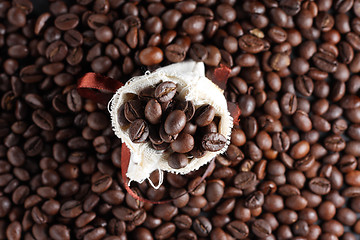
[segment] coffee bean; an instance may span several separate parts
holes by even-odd
[[[150,47],[143,49],[139,54],[139,58],[141,63],[147,66],[155,65],[160,63],[163,59],[163,52],[160,48],[156,47]]]
[[[175,96],[176,92],[176,84],[172,82],[163,82],[156,87],[154,95],[159,101],[160,102],[167,102],[169,101]]]
[[[230,232],[232,236],[238,239],[245,239],[249,234],[249,229],[247,225],[243,222],[242,221],[234,220],[226,225],[226,229]]]
[[[188,163],[189,161],[185,154],[179,153],[173,153],[169,156],[168,163],[171,168],[178,169],[185,167]]]
[[[312,93],[314,89],[314,85],[312,79],[306,76],[300,76],[296,78],[295,82],[295,86],[298,91],[303,95],[306,96],[310,96]]]
[[[192,150],[194,146],[194,138],[189,134],[185,133],[181,133],[177,138],[175,141],[170,144],[171,147],[174,152],[183,153],[184,153],[188,152]]]
[[[235,176],[234,183],[235,187],[239,188],[240,189],[246,189],[255,186],[256,182],[256,175],[252,172],[248,171],[250,172],[242,172]]]
[[[165,55],[167,59],[171,62],[180,62],[184,60],[186,56],[186,53],[182,47],[183,46],[181,46],[177,44],[170,44],[172,45],[168,45],[165,50]]]
[[[10,8],[7,14],[7,19],[9,22],[17,27],[24,27],[26,23],[26,17],[25,12],[21,9],[17,7],[14,7]]]
[[[100,176],[93,178],[92,181],[93,182],[91,188],[92,191],[97,193],[101,193],[106,191],[110,186],[112,182],[112,178],[110,176],[106,175],[100,175]]]
[[[210,222],[206,217],[202,216],[197,218],[193,221],[193,226],[194,230],[199,236],[204,237],[208,236],[212,229],[212,226]]]
[[[262,219],[257,219],[252,223],[251,228],[252,231],[257,237],[264,238],[270,235],[271,233],[271,227],[268,222]]]
[[[215,108],[210,105],[206,105],[197,109],[195,113],[195,122],[198,126],[202,127],[206,126],[212,122],[214,118],[215,114]]]
[[[21,224],[17,221],[13,221],[15,222],[10,223],[6,229],[6,238],[9,239],[17,240],[21,239],[22,231]]]
[[[38,136],[36,136],[29,138],[24,144],[24,151],[27,156],[35,156],[41,153],[42,149],[43,151],[44,144],[43,140]]]
[[[284,152],[288,150],[290,146],[290,140],[288,136],[285,132],[280,132],[282,133],[275,133],[272,137],[272,143],[274,149],[279,152]]]
[[[323,53],[319,52],[320,53],[316,53],[312,58],[316,67],[317,67],[321,70],[326,72],[331,73],[335,72],[337,70],[338,64],[336,60],[335,60],[333,56]]]
[[[48,58],[50,62],[58,62],[63,60],[66,56],[68,52],[68,48],[66,44],[60,40],[52,43],[47,47],[46,52],[46,57]]]
[[[57,17],[54,22],[55,26],[59,29],[63,31],[73,29],[78,25],[79,21],[79,20],[78,16],[74,14],[68,13],[69,14],[64,14]]]
[[[186,116],[184,112],[179,110],[175,110],[171,112],[167,117],[164,124],[164,129],[167,134],[171,135],[175,135],[181,132],[184,128],[186,124]]]
[[[257,53],[261,52],[264,48],[264,44],[262,40],[252,35],[247,34],[240,37],[239,42],[239,47],[244,51],[250,53]]]
[[[61,216],[69,218],[74,218],[78,216],[82,213],[82,206],[80,202],[75,200],[70,200],[61,205],[60,212]]]
[[[255,192],[254,192],[247,197],[245,201],[245,207],[252,209],[254,209],[260,207],[264,204],[264,195],[261,191],[257,191]]]
[[[162,113],[161,106],[156,99],[152,99],[146,104],[145,109],[145,118],[152,124],[156,124],[160,123]]]
[[[192,59],[196,61],[205,61],[203,60],[207,59],[208,53],[208,51],[206,47],[198,43],[196,43],[192,45],[189,51],[189,54]]]
[[[124,113],[125,117],[129,122],[133,122],[137,119],[140,119],[144,117],[144,112],[143,107],[140,101],[136,100],[132,100],[130,101],[125,103],[124,109]]]
[[[317,194],[322,195],[326,194],[331,190],[331,186],[329,181],[327,179],[319,177],[315,178],[314,178],[309,182],[309,186],[310,190]]]
[[[49,231],[50,237],[57,240],[62,239],[70,239],[70,230],[64,225],[54,225],[50,227]]]
[[[34,111],[32,115],[32,118],[35,124],[42,129],[49,131],[54,129],[54,120],[52,116],[47,112],[43,110],[39,109],[35,111]]]
[[[197,16],[195,15],[184,20],[182,27],[187,33],[192,35],[197,34],[203,31],[205,27],[205,19],[201,16]]]
[[[218,133],[207,133],[209,134],[205,134],[202,139],[202,146],[205,150],[215,152],[220,150],[224,147],[226,143],[226,139],[222,134]]]

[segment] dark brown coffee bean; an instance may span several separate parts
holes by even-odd
[[[338,64],[336,60],[333,56],[321,52],[317,52],[312,58],[313,61],[316,67],[317,67],[321,70],[326,72],[331,73],[335,72],[337,70]]]
[[[70,200],[61,205],[60,212],[61,216],[69,218],[74,218],[78,216],[82,213],[82,206],[80,202],[75,200]]]
[[[206,105],[197,109],[195,113],[195,122],[198,126],[203,127],[208,125],[213,121],[215,114],[215,108],[210,105]]]
[[[184,128],[186,124],[186,116],[184,112],[180,110],[175,110],[169,114],[166,119],[164,125],[164,129],[167,134],[171,135],[175,135],[180,133]]]
[[[160,102],[167,102],[169,101],[175,96],[176,92],[176,84],[172,82],[163,82],[156,87],[154,95],[158,100]]]
[[[185,52],[183,47],[177,44],[170,44],[172,45],[168,45],[165,50],[165,55],[167,59],[171,62],[180,62],[184,60],[186,56],[186,52]]]
[[[74,14],[68,13],[69,14],[64,14],[57,17],[54,22],[55,26],[59,29],[63,31],[73,29],[78,25],[79,21],[79,20],[78,16]]]
[[[197,218],[193,221],[193,226],[194,230],[199,236],[204,237],[208,236],[210,233],[212,229],[212,227],[211,223],[206,217],[202,216],[201,216]]]
[[[168,222],[161,225],[161,226],[157,228],[154,234],[155,238],[158,239],[167,239],[172,236],[175,232],[176,228],[175,224],[171,223],[172,222]]]
[[[160,123],[162,112],[161,106],[156,99],[152,99],[146,104],[145,109],[145,118],[152,124],[156,124]]]
[[[130,101],[125,103],[124,108],[124,115],[126,119],[130,122],[134,122],[136,119],[140,119],[144,117],[144,111],[142,103],[138,100],[132,100]]]
[[[81,46],[83,43],[83,37],[79,31],[70,29],[72,30],[70,30],[66,31],[64,35],[64,41],[71,47],[75,48]]]
[[[145,121],[141,119],[138,119],[131,123],[129,131],[130,138],[133,142],[138,143],[144,143],[149,135],[149,129],[148,125]]]
[[[192,59],[196,61],[204,61],[208,56],[208,51],[206,47],[198,43],[196,43],[192,45],[189,51],[189,54]]]
[[[314,85],[312,79],[306,76],[300,76],[296,78],[295,82],[295,86],[298,91],[299,92],[303,95],[306,96],[310,96],[312,93],[314,89]]]
[[[140,62],[144,65],[149,66],[158,64],[163,61],[163,52],[160,48],[156,47],[147,47],[140,52],[139,55]]]
[[[214,152],[221,150],[225,145],[226,143],[226,139],[222,134],[218,133],[207,133],[209,134],[205,134],[202,139],[202,146],[205,150],[209,151]]]
[[[242,116],[246,117],[251,115],[255,110],[256,105],[256,101],[254,97],[250,95],[246,94],[241,96],[240,96],[238,101],[239,103],[239,107],[241,111]]]
[[[341,42],[340,42],[338,46],[339,52],[339,56],[341,60],[343,63],[348,64],[352,61],[354,57],[354,53],[353,49],[349,43],[343,41]]]
[[[239,48],[248,53],[258,53],[264,50],[264,44],[262,40],[252,35],[247,34],[240,37],[239,42]]]
[[[35,111],[34,111],[32,115],[32,118],[35,124],[42,129],[49,131],[54,129],[54,118],[49,113],[44,110],[39,109]]]
[[[171,168],[178,169],[185,167],[188,164],[189,160],[186,156],[185,154],[179,153],[173,153],[169,156],[168,163]]]
[[[254,209],[260,207],[264,204],[264,194],[260,191],[256,191],[252,193],[245,199],[245,207],[249,208],[250,209]]]
[[[192,135],[185,133],[180,133],[176,140],[170,144],[171,147],[174,152],[182,153],[186,153],[191,151],[193,149],[194,145],[194,139]]]
[[[4,196],[0,197],[1,202],[0,205],[0,216],[4,217],[7,216],[11,209],[12,203],[9,198],[8,198]]]
[[[29,65],[25,67],[20,71],[20,77],[23,82],[28,83],[32,83],[41,81],[44,77],[39,68],[35,65]]]
[[[247,225],[243,222],[238,220],[234,220],[226,225],[226,229],[230,232],[231,236],[235,237],[237,239],[245,239],[249,234],[249,229]]]
[[[254,186],[255,186],[256,182],[256,175],[252,172],[242,172],[235,176],[234,183],[235,187],[239,188],[240,189],[245,189],[250,188]]]
[[[64,60],[68,52],[68,48],[66,44],[63,42],[59,40],[52,43],[47,47],[46,51],[46,55],[47,59],[51,62],[58,62]]]
[[[21,225],[18,221],[14,221],[7,226],[6,231],[6,238],[10,240],[20,240],[21,238],[22,233],[22,229]]]
[[[257,237],[264,238],[270,235],[271,233],[271,227],[268,222],[262,219],[257,219],[252,223],[251,228],[252,231]]]
[[[25,13],[21,8],[15,7],[11,7],[8,12],[7,15],[7,19],[9,22],[10,23],[17,27],[24,27],[26,23],[26,17]]]
[[[43,140],[38,136],[36,136],[29,138],[24,144],[24,151],[27,156],[35,156],[41,153],[42,149],[43,151],[44,144]]]
[[[66,240],[70,239],[70,230],[64,225],[57,224],[52,226],[51,226],[49,230],[50,237],[56,240],[58,240],[62,239]]]
[[[196,16],[192,16],[184,20],[182,26],[185,31],[186,32],[191,35],[194,35],[199,33],[203,31],[205,27],[205,21],[204,17],[194,15]]]
[[[330,192],[331,188],[330,182],[326,179],[324,178],[319,177],[315,178],[314,177],[311,181],[310,179],[309,186],[310,190],[317,194],[322,195],[324,195]]]
[[[286,93],[282,98],[280,103],[280,107],[283,113],[290,115],[294,114],[297,109],[297,105],[298,105],[297,101],[297,97],[294,94],[290,93]]]

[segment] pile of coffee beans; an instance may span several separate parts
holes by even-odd
[[[200,158],[208,151],[215,152],[221,150],[225,145],[227,140],[222,134],[218,133],[218,129],[219,117],[215,117],[215,108],[209,104],[196,107],[192,102],[176,98],[177,92],[177,87],[175,83],[170,81],[165,81],[154,87],[148,87],[143,90],[131,100],[119,107],[119,122],[121,127],[129,127],[128,133],[132,142],[137,143],[142,143],[150,141],[152,146],[155,150],[166,150],[170,147],[172,151],[167,162],[171,168],[177,169],[186,167],[193,157]]]
[[[87,240],[150,239],[287,239],[353,240],[360,237],[360,0],[138,0],[52,0],[48,1],[2,0],[0,6],[0,239],[83,239]],[[130,187],[138,194],[153,201],[174,198],[172,202],[158,205],[137,201],[125,190],[120,172],[121,160],[121,140],[114,136],[106,106],[81,98],[76,89],[76,81],[87,72],[97,72],[124,83],[132,77],[187,58],[204,62],[207,76],[222,87],[229,105],[238,105],[242,112],[239,123],[233,128],[230,145],[224,154],[217,156],[206,180],[199,184],[204,168],[186,175],[165,173],[163,185],[157,191],[146,181],[140,184],[132,182]],[[232,69],[227,82],[219,82],[213,78],[214,69],[222,64]],[[155,171],[150,177],[156,185],[159,176]]]

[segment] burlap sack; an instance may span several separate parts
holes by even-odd
[[[185,174],[198,169],[203,165],[207,163],[217,155],[226,151],[230,141],[230,137],[233,121],[227,108],[227,103],[222,90],[205,76],[205,68],[202,62],[188,61],[174,64],[158,69],[152,73],[147,72],[145,75],[132,78],[122,87],[118,89],[109,103],[109,110],[111,117],[113,129],[117,137],[121,138],[126,144],[130,150],[131,154],[127,176],[132,181],[141,182],[147,179],[154,170],[158,170],[160,174],[159,184],[155,187],[151,181],[150,182],[156,189],[162,184],[163,176],[163,171],[179,174]],[[131,99],[143,89],[149,86],[154,86],[165,81],[171,81],[176,83],[180,98],[193,102],[196,107],[206,104],[212,105],[216,110],[216,116],[221,117],[218,128],[219,133],[223,134],[228,140],[226,146],[218,152],[207,152],[202,158],[192,158],[186,167],[179,169],[174,169],[169,166],[167,161],[169,154],[168,152],[154,150],[149,143],[133,143],[130,139],[128,133],[128,128],[121,128],[118,122],[118,111],[121,105]]]

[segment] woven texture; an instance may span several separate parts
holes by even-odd
[[[121,138],[122,142],[125,142],[131,152],[131,156],[127,176],[132,181],[141,182],[147,179],[154,170],[165,171],[180,174],[185,174],[198,169],[212,159],[218,154],[223,153],[227,148],[230,142],[230,138],[233,121],[227,108],[227,103],[222,90],[205,76],[204,64],[202,62],[186,61],[188,62],[177,63],[158,69],[152,73],[146,73],[145,75],[132,78],[122,87],[118,89],[109,103],[109,110],[111,117],[113,129],[117,137]],[[158,151],[153,149],[149,143],[133,143],[130,139],[128,133],[128,128],[121,128],[118,122],[118,111],[121,105],[130,100],[142,90],[147,87],[154,86],[165,81],[173,81],[177,86],[177,90],[179,94],[178,98],[193,102],[196,108],[205,104],[210,104],[217,110],[215,115],[220,117],[218,129],[219,133],[223,134],[228,140],[225,147],[217,152],[207,152],[203,157],[190,159],[189,163],[186,167],[179,169],[170,168],[167,161],[170,151]]]

